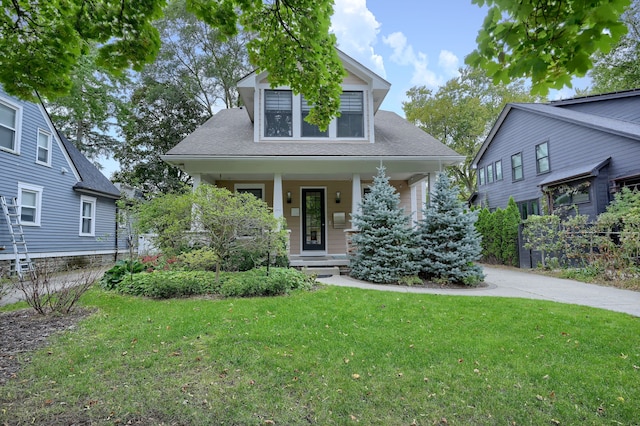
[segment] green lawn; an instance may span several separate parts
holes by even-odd
[[[504,425],[631,425],[640,422],[640,318],[586,307],[531,300],[405,294],[330,287],[276,298],[210,300],[202,299],[155,301],[93,290],[82,298],[83,306],[98,308],[96,313],[34,356],[18,378],[0,389],[0,424],[102,424],[257,425],[358,424],[395,425],[471,424]]]

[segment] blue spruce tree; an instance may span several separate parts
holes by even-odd
[[[478,212],[466,210],[464,204],[458,197],[458,188],[451,185],[449,179],[445,173],[440,173],[436,180],[434,191],[431,195],[430,204],[424,211],[423,218],[419,223],[417,230],[422,251],[422,271],[426,278],[438,281],[475,285],[482,281],[484,277],[481,267],[475,263],[481,256],[481,237],[475,227]]]
[[[397,283],[401,277],[406,276],[417,275],[420,270],[420,263],[416,260],[420,253],[420,249],[417,245],[415,231],[410,222],[410,218],[399,205],[400,198],[394,187],[389,184],[389,179],[385,174],[385,167],[380,167],[376,176],[370,193],[366,195],[361,205],[361,212],[352,216],[353,225],[359,232],[354,235],[353,242],[356,248],[355,254],[350,258],[351,275],[356,278],[377,283]]]

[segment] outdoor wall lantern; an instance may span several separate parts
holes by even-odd
[[[292,200],[292,196],[291,191],[287,191],[287,197],[286,199],[288,204],[291,204]]]
[[[340,203],[341,201],[341,193],[342,192],[338,191],[336,193],[335,201],[336,203]]]

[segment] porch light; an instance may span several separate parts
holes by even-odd
[[[292,200],[292,196],[291,191],[287,191],[286,196],[287,196],[286,200],[288,204],[291,204]]]
[[[340,203],[341,201],[341,193],[342,192],[338,191],[336,193],[335,201],[336,203]]]

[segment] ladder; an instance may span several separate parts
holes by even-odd
[[[0,202],[9,230],[13,247],[13,251],[15,256],[15,272],[21,280],[25,273],[29,273],[33,278],[35,275],[35,266],[29,255],[22,226],[20,220],[19,206],[15,197],[11,199],[12,203],[8,203],[4,196],[0,196]]]

